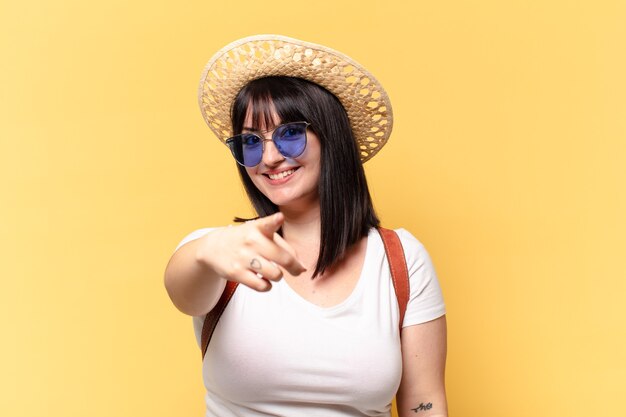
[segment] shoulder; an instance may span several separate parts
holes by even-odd
[[[422,273],[426,272],[426,275],[434,275],[434,269],[430,255],[423,243],[410,232],[404,228],[400,228],[392,230],[396,233],[400,240],[404,254],[409,275],[411,279],[411,285],[415,285],[415,280],[422,280],[425,278]],[[380,243],[382,247],[382,238]]]
[[[404,228],[393,229],[400,238],[404,247],[406,245],[415,248],[423,247],[422,242],[417,239],[413,234]]]
[[[175,248],[174,252],[178,250],[180,247],[189,242],[204,236],[210,232],[221,228],[219,227],[203,227],[205,228],[200,228],[193,231],[189,233],[185,236],[183,238]]]
[[[434,274],[434,269],[431,257],[423,243],[410,232],[402,227],[394,230],[400,238],[405,256],[406,261],[409,273],[409,275],[413,278],[415,272],[424,270],[427,272]]]
[[[394,229],[394,230],[400,239],[408,266],[418,263],[422,263],[430,259],[429,255],[423,243],[410,232],[403,228]]]
[[[436,271],[430,256],[424,245],[412,234],[404,228],[394,229],[401,241],[405,255],[409,277],[410,296],[403,324],[404,327],[429,321],[444,315],[446,310],[441,287],[438,278]]]

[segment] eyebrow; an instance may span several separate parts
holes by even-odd
[[[267,133],[275,129],[285,123],[280,123],[282,124],[275,125],[272,129],[263,131],[253,127],[245,127],[247,126],[242,127],[242,131],[247,131],[255,133]]]

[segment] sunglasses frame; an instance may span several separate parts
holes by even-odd
[[[272,138],[268,139],[260,135],[270,131],[258,132],[248,132],[239,134],[231,137],[226,140],[225,143],[230,150],[236,162],[240,165],[250,168],[257,166],[262,160],[262,156],[265,149],[265,142],[272,141],[279,152],[282,155],[286,158],[296,158],[302,154],[306,148],[308,142],[307,131],[311,123],[304,121],[298,121],[294,122],[288,122],[277,126],[273,129]],[[280,150],[280,148],[277,144],[275,135],[281,128],[293,124],[297,124],[299,125],[304,124],[304,141],[305,141],[303,149],[301,153],[295,156],[284,155]],[[253,135],[260,139],[262,145],[261,158],[257,164],[250,166],[244,164],[238,160],[235,154],[235,151],[231,145],[231,143],[235,142],[238,138],[244,135]]]

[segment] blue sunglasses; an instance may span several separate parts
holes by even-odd
[[[271,139],[265,139],[255,133],[244,133],[236,135],[226,140],[226,144],[230,149],[236,161],[241,165],[248,167],[253,167],[257,165],[261,162],[265,142],[271,140],[282,155],[288,158],[295,158],[301,155],[305,149],[307,141],[306,132],[310,123],[306,122],[290,122],[278,126],[275,128]]]

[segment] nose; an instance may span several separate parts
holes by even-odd
[[[278,150],[274,142],[270,139],[264,139],[264,148],[262,158],[263,163],[267,166],[274,166],[282,162],[285,158]]]

